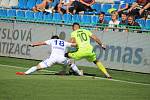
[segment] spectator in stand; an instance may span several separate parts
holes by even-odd
[[[111,16],[111,20],[109,22],[109,28],[111,29],[108,29],[112,31],[116,31],[118,30],[114,28],[117,28],[120,22],[118,19],[118,14],[115,10],[114,12],[112,12]]]
[[[128,24],[127,17],[127,13],[122,13],[121,16],[121,20],[119,24],[119,27],[122,28],[126,28],[127,24]],[[126,32],[127,30],[120,29],[119,31],[122,32]]]
[[[82,12],[87,11],[91,11],[89,12],[93,11],[92,7],[91,7],[95,2],[95,0],[81,0],[77,1],[73,1],[72,6],[74,6],[73,14]]]
[[[35,8],[34,6],[32,10],[35,12],[41,11],[42,12],[46,11],[51,13],[56,10],[57,10],[57,6],[59,2],[59,0],[43,0],[43,2],[42,3],[35,6]]]
[[[73,0],[60,0],[60,1],[58,5],[58,12],[62,14],[67,13],[72,13],[73,11],[73,5],[72,7]]]
[[[150,13],[150,0],[137,0],[136,3],[133,4],[130,9],[128,9],[129,14],[136,15],[136,18],[142,18],[146,19],[147,17],[148,13]]]
[[[132,3],[131,4],[130,0],[125,0],[121,1],[121,3],[117,12],[118,12],[119,16],[120,18],[121,16],[121,14],[125,12],[127,12],[127,10],[131,7]]]
[[[99,19],[97,23],[97,26],[100,26],[100,30],[104,31],[102,30],[107,31],[107,28],[105,27],[108,27],[108,21],[107,21],[103,18],[105,18],[105,13],[103,12],[102,11],[99,15]]]
[[[135,22],[135,17],[133,15],[130,15],[128,16],[128,31],[130,31],[133,30],[133,33],[135,30],[132,29],[136,29],[138,33],[141,33],[141,31],[139,29],[141,29],[141,28],[140,26],[139,23]],[[130,29],[131,29],[131,30]],[[138,29],[138,30],[137,29]]]

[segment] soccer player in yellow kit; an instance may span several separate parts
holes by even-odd
[[[74,58],[72,59],[78,60],[83,59],[83,58],[88,60],[90,62],[94,62],[94,64],[96,64],[99,69],[104,73],[107,78],[111,78],[111,77],[101,62],[100,62],[96,59],[96,55],[94,51],[93,53],[93,47],[90,43],[90,38],[94,40],[96,42],[104,49],[107,47],[103,44],[102,43],[98,37],[90,32],[89,30],[84,29],[80,29],[80,25],[77,23],[73,23],[72,27],[73,31],[71,34],[71,37],[70,42],[78,44],[77,45],[78,50],[76,52],[70,53],[66,53],[65,56],[69,58]]]

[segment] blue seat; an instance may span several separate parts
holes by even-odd
[[[34,14],[34,19],[38,21],[42,21],[43,19],[43,12],[38,12]]]
[[[120,4],[120,1],[122,0],[114,0],[114,4]]]
[[[150,30],[150,20],[146,20],[146,26],[145,24],[146,28],[146,29]]]
[[[109,22],[111,20],[111,16],[105,16],[105,18],[103,18]]]
[[[136,22],[138,22],[140,25],[142,29],[144,29],[146,24],[146,21],[142,19],[137,19]]]
[[[86,15],[90,15],[97,14],[99,13],[95,11],[93,12],[89,12],[87,11],[83,13]]]
[[[18,8],[21,9],[27,9],[26,4],[27,6],[27,0],[19,0],[18,4]]]
[[[37,0],[36,3],[36,5],[39,4],[43,3],[42,2],[42,0]]]
[[[126,4],[122,4],[121,3],[120,8],[125,8],[126,6]]]
[[[53,16],[53,17],[52,21],[57,23],[58,22],[62,22],[62,14],[58,13],[54,13]]]
[[[75,22],[80,23],[81,21],[81,16],[80,16],[77,14],[76,14],[72,16],[72,22],[74,23]]]
[[[113,7],[114,8],[117,10],[119,9],[119,4],[114,4]]]
[[[34,12],[32,11],[26,11],[25,16],[26,20],[34,20]]]
[[[136,2],[136,0],[130,0],[131,4],[132,3]]]
[[[84,24],[91,24],[91,16],[89,15],[83,15],[81,18],[81,23]]]
[[[16,19],[25,19],[25,11],[19,10],[17,11],[16,12]]]
[[[101,11],[101,4],[100,3],[96,3],[92,5],[92,9],[96,10],[95,13],[96,14],[100,13]]]
[[[7,12],[7,17],[16,17],[16,10],[14,9],[8,9]]]
[[[7,17],[7,10],[5,9],[0,9],[0,17],[4,18]]]
[[[108,11],[107,13],[108,9],[112,8],[112,5],[110,4],[104,4],[101,6],[101,10],[103,13],[104,11],[106,15],[110,15],[109,14]]]
[[[97,23],[99,19],[99,17],[97,16],[92,16],[91,21],[92,24],[97,24]]]
[[[47,13],[49,12],[43,14],[43,20],[47,22],[51,22],[52,20],[52,13]]]
[[[36,4],[36,0],[28,0],[27,5],[27,9],[32,9]]]
[[[72,21],[72,15],[70,14],[65,14],[64,13],[63,18],[64,23],[71,23]]]

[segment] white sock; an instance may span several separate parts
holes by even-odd
[[[73,70],[74,71],[77,73],[78,73],[78,75],[82,76],[83,75],[75,64],[71,64],[71,67]]]
[[[25,72],[25,74],[30,74],[36,71],[38,69],[36,68],[38,67],[34,66],[32,67]]]

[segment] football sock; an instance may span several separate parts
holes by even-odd
[[[110,77],[110,76],[107,71],[106,69],[101,62],[97,61],[96,64],[99,69],[108,77]]]
[[[82,73],[81,73],[77,66],[75,64],[71,64],[71,67],[73,70],[74,71],[77,73],[78,73],[78,75],[82,76],[84,74]]]
[[[38,69],[36,68],[38,67],[34,66],[32,67],[25,72],[25,74],[30,74],[36,71]]]

